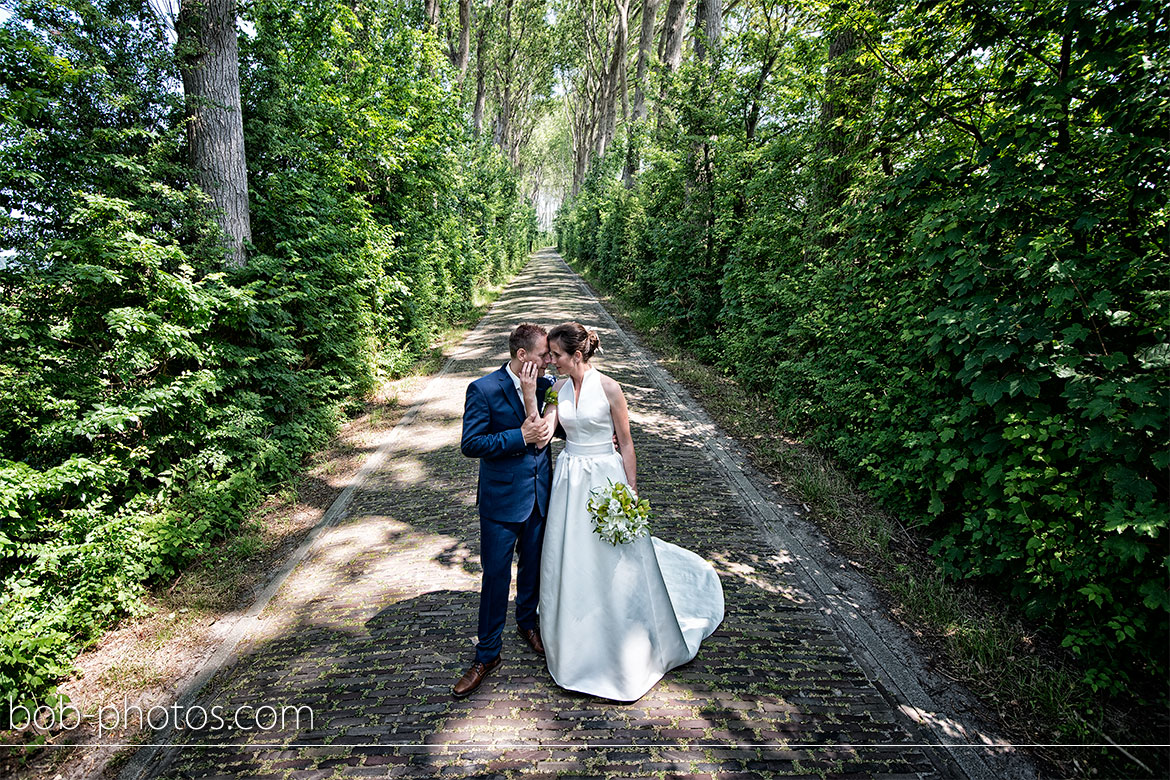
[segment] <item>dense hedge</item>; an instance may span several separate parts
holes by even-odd
[[[770,90],[754,94],[762,49],[759,27],[730,36],[716,62],[694,65],[669,86],[675,123],[628,137],[643,163],[635,188],[626,189],[618,175],[629,148],[612,151],[557,219],[561,251],[592,267],[604,284],[654,308],[661,320],[699,354],[775,398],[777,416],[831,452],[875,495],[925,531],[945,572],[1003,586],[1032,617],[1056,629],[1095,686],[1115,691],[1137,680],[1164,679],[1168,670],[1167,448],[1167,289],[1168,81],[1155,31],[1168,20],[1153,4],[1040,4],[1026,9],[1000,4],[929,3],[903,7],[878,21],[858,3],[840,16],[828,13],[788,33]],[[857,40],[849,69],[829,57],[829,42],[847,27]],[[743,115],[757,98],[766,117],[749,137]],[[1048,65],[1068,61],[1064,75]]]
[[[184,168],[177,75],[165,33],[144,2],[24,2],[0,32],[0,194],[6,206],[0,281],[0,699],[42,703],[79,648],[120,617],[138,610],[146,588],[197,558],[334,431],[346,404],[416,357],[437,330],[468,312],[474,286],[499,281],[524,262],[535,235],[535,214],[520,198],[515,174],[495,150],[468,138],[433,44],[395,3],[365,5],[362,19],[344,5],[262,1],[248,6],[256,35],[244,39],[241,65],[255,246],[247,267],[225,271],[218,236]]]

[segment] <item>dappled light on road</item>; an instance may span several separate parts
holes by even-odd
[[[511,285],[379,451],[384,458],[353,493],[335,526],[326,528],[269,607],[252,637],[204,698],[221,703],[273,700],[314,706],[314,728],[275,733],[190,733],[183,739],[223,749],[172,754],[166,773],[179,778],[222,773],[259,774],[334,768],[393,769],[438,777],[474,767],[487,773],[591,775],[606,771],[664,774],[763,772],[932,777],[949,773],[947,757],[926,745],[973,732],[962,720],[900,706],[887,685],[876,686],[850,647],[841,621],[857,620],[862,608],[849,594],[826,595],[816,578],[836,566],[757,517],[762,493],[752,492],[713,426],[646,356],[637,352],[554,253],[543,251]],[[652,534],[693,550],[714,564],[724,587],[727,616],[693,661],[673,670],[636,703],[616,703],[559,689],[543,663],[517,636],[512,613],[505,630],[501,664],[466,700],[451,697],[451,687],[473,658],[480,573],[478,517],[475,504],[478,463],[458,451],[466,384],[503,363],[509,329],[521,320],[552,324],[571,317],[600,330],[605,351],[595,364],[627,388],[639,468],[639,488],[653,505]]]

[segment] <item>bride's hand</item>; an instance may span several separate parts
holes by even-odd
[[[521,369],[519,375],[521,386],[521,391],[526,398],[530,397],[535,400],[537,387],[538,373],[538,367],[536,363],[525,362],[521,365]]]

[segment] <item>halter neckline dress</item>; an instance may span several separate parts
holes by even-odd
[[[633,701],[646,694],[668,670],[694,659],[702,641],[716,629],[725,614],[722,587],[712,566],[693,552],[648,535],[624,545],[611,546],[593,532],[587,504],[592,489],[626,481],[622,458],[613,445],[613,421],[599,372],[591,368],[582,379],[579,400],[571,378],[558,393],[558,418],[566,434],[566,444],[555,465],[542,554],[539,614],[548,667],[555,682],[563,688],[617,701]]]

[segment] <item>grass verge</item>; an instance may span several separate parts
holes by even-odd
[[[1056,777],[1170,777],[1166,751],[1146,746],[1165,742],[1168,715],[1149,703],[1105,699],[1091,690],[1070,658],[1038,628],[1029,625],[1012,606],[986,588],[945,578],[927,551],[928,542],[867,497],[830,458],[788,431],[784,411],[765,395],[747,391],[717,368],[702,363],[676,341],[648,307],[603,291],[589,266],[570,261],[570,266],[585,278],[616,319],[639,336],[721,427],[745,448],[754,465],[776,483],[780,490],[813,510],[809,515],[842,555],[874,582],[892,616],[917,639],[938,672],[972,691],[1013,743],[1026,746]],[[1147,697],[1155,702],[1166,692],[1151,689]]]

